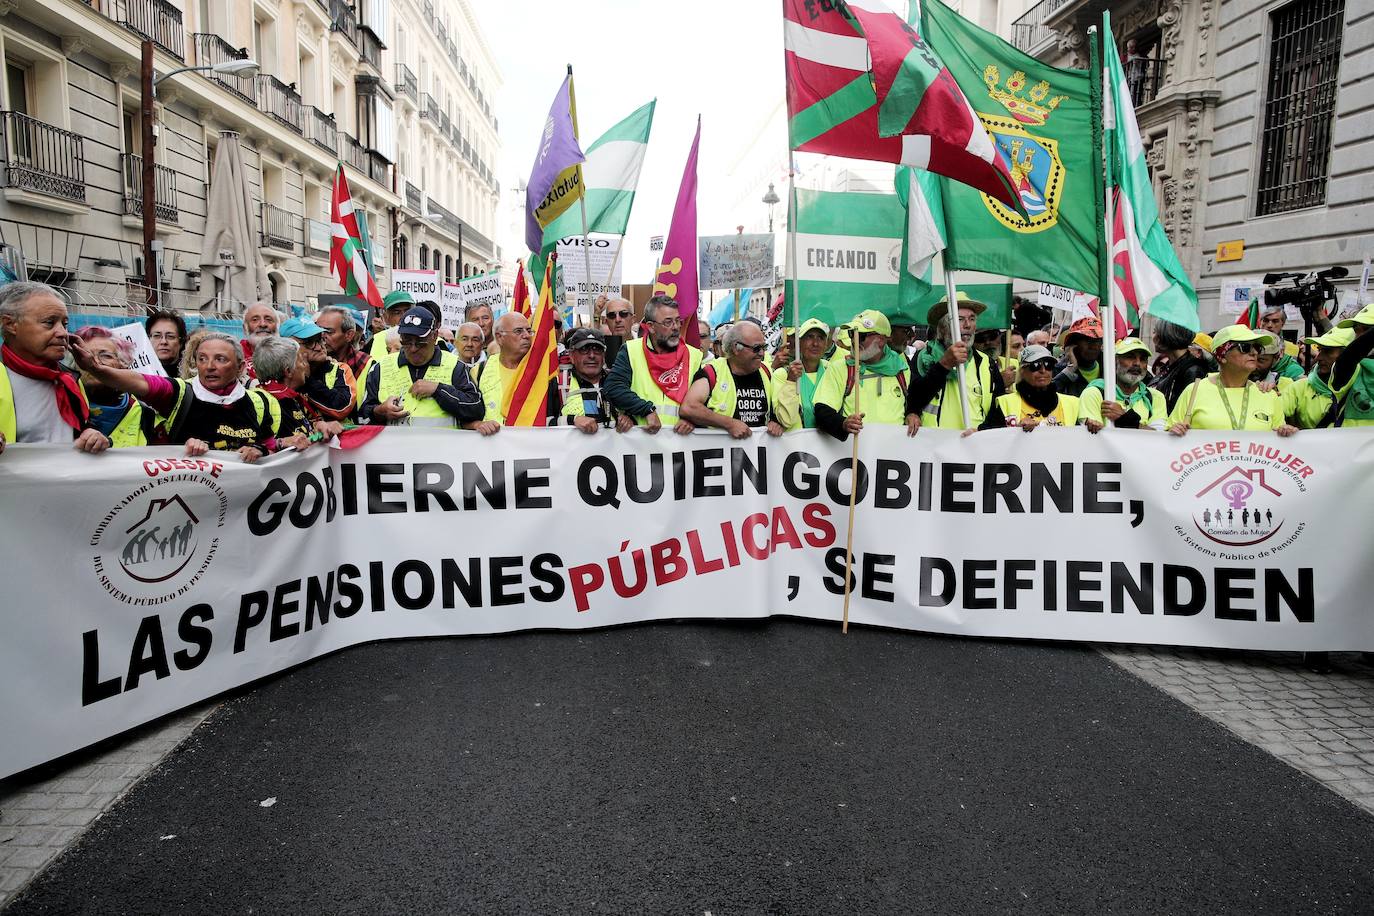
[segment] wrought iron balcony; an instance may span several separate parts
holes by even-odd
[[[437,103],[433,96],[429,93],[422,93],[420,100],[420,118],[429,120],[433,123],[437,125],[440,117],[440,111]]]
[[[332,154],[337,155],[338,145],[336,121],[334,115],[324,113],[315,106],[305,106],[303,110],[303,137]]]
[[[234,60],[248,59],[247,49],[236,49],[218,35],[209,33],[194,33],[193,38],[196,49],[196,63],[201,66],[210,66]],[[219,82],[224,88],[243,99],[253,104],[257,104],[257,83],[255,77],[251,76],[214,73],[207,71],[203,74],[209,79]]]
[[[447,111],[441,111],[439,116],[438,123],[440,132],[446,136],[449,134],[451,127],[451,120]]]
[[[7,111],[3,114],[3,183],[6,187],[23,189],[82,203],[86,202],[83,139],[80,135],[48,124],[18,112]]]
[[[390,162],[383,156],[375,150],[367,150],[368,164],[368,175],[373,181],[390,190]]]
[[[341,157],[346,164],[357,170],[360,174],[367,175],[369,167],[367,150],[352,136],[343,132]]]
[[[418,99],[418,84],[415,74],[404,63],[397,63],[396,68],[395,85],[398,95],[409,96],[413,102]]]
[[[1163,61],[1156,58],[1136,57],[1128,59],[1123,59],[1122,63],[1134,108],[1138,108],[1154,100],[1157,96],[1162,83],[1165,70]]]
[[[121,157],[121,169],[123,177],[123,202],[125,215],[143,217],[143,160],[141,156],[125,153]],[[155,164],[155,212],[157,221],[177,223],[179,216],[176,192],[175,171],[168,167]]]
[[[301,235],[300,216],[282,208],[264,202],[260,204],[261,246],[289,251],[294,251],[295,239]]]
[[[182,15],[182,11],[167,0],[106,0],[103,6],[105,13],[112,19],[143,38],[151,40],[159,47],[181,60],[185,60],[185,46]]]
[[[405,186],[405,198],[407,208],[422,213],[423,198],[419,189],[411,181],[406,181]]]
[[[300,94],[293,87],[270,75],[261,75],[257,77],[258,83],[258,101],[259,109],[298,134],[303,134],[302,101]]]
[[[385,47],[381,40],[368,28],[364,27],[357,30],[357,44],[363,61],[380,70],[381,65],[380,60],[381,52]]]
[[[341,34],[356,47],[359,41],[359,33],[356,15],[353,5],[347,0],[330,0],[330,6],[331,32]]]

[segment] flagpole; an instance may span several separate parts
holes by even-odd
[[[800,308],[799,285],[796,268],[796,227],[797,223],[795,177],[795,153],[789,149],[789,189],[787,273],[791,275],[793,292],[793,327],[794,333],[793,360],[801,361],[800,348],[800,321],[799,316]],[[787,287],[787,277],[784,277],[784,294]],[[769,308],[773,304],[770,295]]]
[[[856,497],[858,486],[858,457],[860,432],[855,432],[853,436],[851,466],[849,510],[846,549],[846,558],[842,623],[842,634],[847,634],[852,586],[853,547],[856,510]],[[851,329],[851,357],[854,361],[855,373],[854,398],[854,415],[861,415],[860,398],[862,387],[862,364],[860,360],[858,342],[859,331],[856,327]],[[843,408],[843,399],[840,406]]]
[[[947,266],[945,249],[941,249],[941,253],[942,271],[943,269],[948,304],[947,317],[951,332],[951,345],[962,341],[959,323],[959,311],[957,299],[957,289],[952,272]],[[961,361],[956,365],[963,424],[964,430],[972,426],[965,373],[965,362]]]
[[[593,278],[590,263],[590,248],[588,224],[585,203],[586,194],[585,179],[579,165],[579,179],[581,186],[579,197],[579,206],[581,219],[587,304],[586,308],[589,324],[594,326],[594,298],[592,294]],[[580,140],[577,122],[574,85],[572,80],[573,68],[570,62],[567,66],[567,74],[569,78],[569,106],[573,129],[574,138]]]
[[[1103,287],[1099,310],[1099,316],[1103,326],[1102,377],[1104,381],[1103,401],[1116,401],[1115,332],[1116,308],[1114,291],[1116,287],[1109,272],[1102,279]],[[1102,160],[1101,164],[1104,183],[1104,231],[1103,242],[1107,249],[1107,264],[1111,264],[1114,221],[1110,166],[1105,142],[1101,142]],[[1103,52],[1099,55],[1099,67],[1095,78],[1102,82],[1102,129],[1105,139],[1106,119],[1106,94],[1108,90],[1103,69],[1106,65],[1105,54],[1105,43],[1110,37],[1107,14],[1104,10],[1103,17],[1103,28],[1096,37]],[[1112,425],[1104,419],[1104,428]]]

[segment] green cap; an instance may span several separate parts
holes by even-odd
[[[1263,346],[1272,346],[1274,339],[1272,335],[1254,330],[1244,325],[1236,324],[1230,324],[1219,331],[1212,337],[1212,349],[1214,353],[1224,345],[1252,341],[1257,341]]]
[[[891,325],[887,316],[876,310],[869,309],[861,312],[852,319],[846,327],[851,330],[861,333],[874,333],[886,336],[891,336]]]
[[[1133,337],[1127,337],[1118,342],[1115,347],[1115,355],[1120,356],[1137,352],[1146,354],[1147,359],[1153,355],[1150,350],[1139,338]]]
[[[393,290],[386,295],[383,300],[383,309],[386,310],[397,307],[408,307],[414,304],[415,300],[413,296],[409,291],[403,290]]]
[[[1351,317],[1343,320],[1338,323],[1337,327],[1341,329],[1346,329],[1351,328],[1356,324],[1368,326],[1374,326],[1374,303],[1370,303],[1363,306],[1358,313]]]
[[[1348,328],[1338,328],[1330,329],[1325,335],[1304,338],[1304,343],[1327,348],[1343,348],[1350,345],[1356,338],[1354,331]]]

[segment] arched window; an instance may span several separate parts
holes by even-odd
[[[429,250],[427,245],[422,243],[419,247],[418,262],[418,269],[428,269],[429,255]]]
[[[398,235],[396,241],[395,250],[393,258],[393,269],[407,269],[408,249],[408,241],[405,235]]]
[[[445,282],[452,282],[453,261],[451,256],[446,255],[444,265],[444,276]]]
[[[431,257],[431,263],[427,269],[432,269],[436,271],[440,270],[442,266],[442,258],[440,250],[437,247],[432,250]]]

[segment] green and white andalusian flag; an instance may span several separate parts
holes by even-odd
[[[618,235],[625,235],[649,138],[656,104],[655,100],[644,105],[607,131],[585,150],[586,160],[582,165],[588,232]],[[546,256],[561,238],[584,234],[580,207],[571,207],[544,229],[542,253]]]
[[[1114,307],[1130,324],[1134,324],[1132,312],[1152,315],[1184,326],[1195,331],[1200,329],[1197,294],[1161,224],[1127,81],[1113,41],[1104,41],[1103,94],[1104,143],[1108,158],[1114,210],[1113,217],[1111,259],[1111,297]],[[1104,11],[1102,35],[1110,36],[1108,17]]]
[[[898,308],[894,316],[902,323],[925,324],[930,307],[946,297],[941,254],[946,244],[946,228],[941,189],[944,180],[928,171],[899,166],[895,181],[898,198],[906,208]],[[1010,327],[1012,290],[1011,279],[1005,276],[972,271],[956,271],[957,290],[988,305],[988,309],[978,316],[978,328],[998,329]]]
[[[789,265],[784,318],[791,325],[796,301],[800,306],[799,321],[814,317],[833,327],[848,321],[861,311],[872,308],[891,316],[898,305],[898,271],[906,213],[895,195],[869,193],[796,190],[795,265]]]

